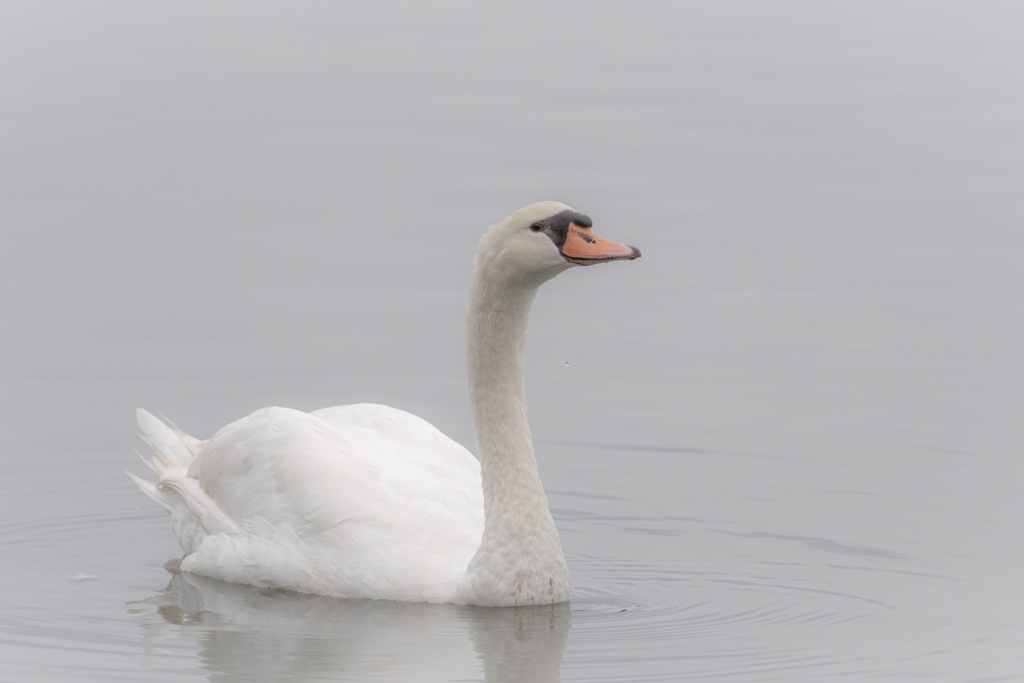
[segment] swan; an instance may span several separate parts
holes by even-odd
[[[639,258],[639,249],[594,235],[591,218],[559,202],[543,201],[519,209],[484,234],[475,259],[467,317],[467,362],[473,419],[476,427],[479,459],[423,419],[386,405],[362,404],[331,407],[308,413],[281,407],[263,408],[224,427],[208,440],[197,439],[141,409],[136,412],[140,435],[154,455],[143,461],[157,477],[155,483],[127,473],[143,493],[169,512],[172,529],[184,553],[179,570],[231,582],[337,597],[494,606],[553,604],[569,601],[570,576],[538,470],[527,419],[524,382],[524,345],[529,310],[539,285],[571,267]]]

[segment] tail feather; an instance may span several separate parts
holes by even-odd
[[[153,452],[154,458],[152,463],[156,468],[159,475],[163,476],[174,470],[187,470],[195,454],[189,443],[185,442],[180,436],[180,430],[176,431],[144,409],[139,408],[136,414],[141,436]],[[188,437],[190,441],[195,441],[192,437]]]
[[[152,462],[145,457],[138,449],[132,448],[132,450],[143,464],[154,474],[158,476],[160,474],[156,467],[152,463]]]
[[[189,466],[206,443],[186,434],[168,421],[162,421],[143,409],[137,409],[137,418],[141,437],[153,453],[149,459],[136,451],[141,460],[156,476],[156,481],[148,481],[127,472],[128,476],[143,493],[169,513],[174,534],[186,555],[193,553],[207,536],[214,534],[229,534],[237,532],[238,526],[221,511],[216,501],[212,499],[195,478],[188,476]]]
[[[201,487],[195,479],[184,477],[173,476],[162,479],[156,486],[157,492],[161,494],[173,492],[183,499],[190,510],[198,519],[204,530],[208,533],[227,533],[235,531],[237,528],[233,521],[223,514],[217,505]]]
[[[164,486],[169,478],[185,477],[200,441],[186,434],[176,427],[172,428],[141,407],[136,413],[141,437],[151,451],[151,457],[147,458],[137,450],[133,449],[145,465],[157,478],[156,482],[147,481],[130,473],[126,473],[143,493],[159,505],[170,512],[180,503],[181,493],[173,487]]]
[[[205,442],[188,434],[181,429],[166,416],[161,413],[159,418],[170,427],[176,435],[181,443],[186,447],[194,458],[198,451]]]
[[[149,468],[153,470],[158,476],[173,468],[173,464],[164,454],[157,445],[156,445],[145,435],[140,433],[139,435],[149,448],[151,452],[152,456],[146,463]]]
[[[172,509],[171,502],[166,495],[157,488],[157,485],[152,482],[143,479],[126,470],[125,473],[137,486],[144,494],[167,511],[171,513]]]

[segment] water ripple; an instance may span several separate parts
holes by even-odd
[[[956,669],[958,659],[976,664],[1009,642],[965,637],[964,618],[949,611],[950,600],[970,585],[916,560],[912,549],[900,552],[821,537],[728,528],[728,521],[679,516],[659,519],[635,514],[598,514],[593,510],[558,510],[568,535],[612,533],[621,544],[636,543],[648,556],[617,546],[604,553],[569,554],[575,583],[570,610],[493,610],[332,600],[229,585],[197,578],[174,581],[165,591],[150,592],[168,578],[159,565],[175,551],[160,511],[115,509],[0,523],[0,545],[20,547],[22,555],[62,569],[58,576],[33,573],[30,566],[12,568],[10,581],[18,589],[0,624],[0,645],[20,653],[11,671],[31,672],[31,659],[92,660],[96,680],[109,680],[127,660],[142,657],[147,671],[194,671],[198,661],[214,671],[242,672],[253,680],[270,680],[246,662],[263,662],[253,649],[276,654],[278,667],[265,670],[285,676],[289,666],[317,666],[326,678],[339,671],[360,671],[361,680],[386,680],[394,671],[411,672],[433,664],[440,680],[476,680],[475,667],[482,661],[489,681],[523,679],[525,663],[533,667],[529,680],[630,681],[728,680],[783,681],[805,678],[909,677]],[[744,559],[734,550],[718,561],[689,557],[680,544],[695,538],[743,539]],[[779,562],[779,553],[749,547],[758,543],[799,549]],[[538,654],[524,659],[507,653],[533,647]],[[395,670],[396,642],[407,657]]]
[[[874,566],[872,582],[860,575],[830,590],[819,573],[837,570],[826,566],[777,562],[715,568],[707,563],[693,563],[702,569],[672,569],[663,565],[607,559],[592,555],[573,558],[573,565],[584,578],[574,594],[572,639],[566,656],[567,667],[587,669],[586,681],[629,680],[658,681],[719,678],[751,680],[789,680],[798,675],[856,678],[880,671],[920,673],[925,663],[938,657],[933,650],[919,650],[920,643],[892,617],[905,608],[897,595],[892,596],[877,575],[899,584],[915,577],[913,572],[899,571],[890,574]],[[620,663],[634,660],[644,658],[643,675],[626,674]],[[949,654],[961,646],[957,632],[950,630]],[[856,568],[842,567],[849,580]],[[648,599],[633,599],[629,596],[652,596]]]

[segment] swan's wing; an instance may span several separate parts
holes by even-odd
[[[188,475],[196,479],[225,513],[236,520],[261,517],[273,523],[289,523],[300,533],[315,534],[352,520],[375,520],[377,524],[409,527],[417,523],[416,516],[426,514],[436,521],[454,517],[468,507],[483,507],[478,462],[468,452],[425,421],[410,414],[384,406],[365,404],[320,410],[311,414],[284,408],[263,409],[220,430],[192,463]]]
[[[479,463],[469,451],[425,420],[411,413],[385,405],[369,403],[361,403],[320,409],[310,414],[340,430],[361,427],[379,434],[400,447],[397,452],[410,465],[421,465],[437,475],[447,477],[452,486],[461,490],[480,491]],[[482,506],[482,497],[478,500]]]
[[[156,488],[169,497],[176,534],[189,554],[182,563],[184,569],[229,580],[345,596],[427,600],[447,598],[442,592],[453,589],[479,544],[484,519],[478,462],[466,451],[421,419],[389,407],[364,405],[329,409],[312,414],[281,408],[264,408],[221,429],[192,459],[182,481],[162,477]],[[233,526],[210,524],[211,511]]]

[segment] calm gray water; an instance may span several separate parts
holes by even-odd
[[[0,681],[680,681],[912,680],[993,682],[1024,680],[1024,505],[1021,500],[1024,453],[1024,7],[1013,2],[805,2],[389,3],[19,3],[0,9],[0,141],[2,488],[0,492]],[[199,436],[270,403],[308,409],[369,399],[417,412],[462,443],[473,444],[462,355],[462,316],[471,259],[480,232],[520,205],[551,197],[591,214],[601,235],[642,247],[641,261],[569,272],[543,289],[531,325],[527,390],[540,464],[574,578],[572,607],[505,610],[345,601],[277,593],[168,574],[161,565],[178,552],[164,515],[133,489],[121,471],[138,471],[133,409],[145,405]]]

